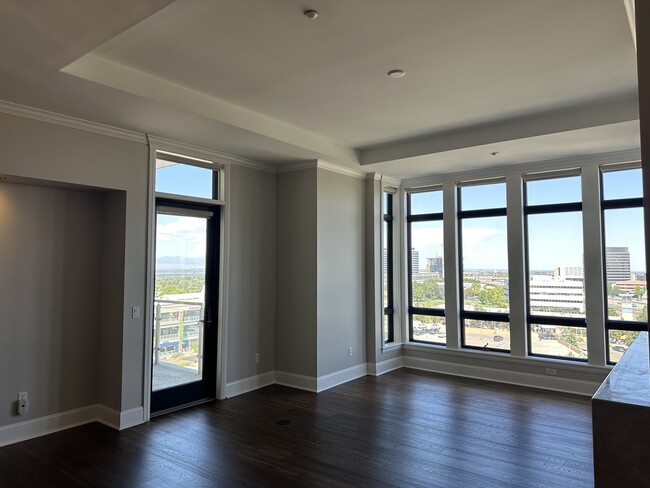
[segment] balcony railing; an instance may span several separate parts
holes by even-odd
[[[154,365],[164,364],[178,366],[194,370],[198,375],[202,375],[203,343],[203,329],[204,305],[199,302],[159,299],[154,299],[154,328],[153,361]],[[171,329],[175,329],[174,333],[169,333]]]

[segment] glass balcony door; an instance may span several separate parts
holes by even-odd
[[[156,218],[155,269],[153,309],[152,391],[151,413],[155,414],[215,397],[216,383],[216,313],[218,245],[218,212],[207,206],[159,200],[157,204]]]

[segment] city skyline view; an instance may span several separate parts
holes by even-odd
[[[562,214],[530,215],[528,223],[531,271],[550,271],[556,266],[583,266],[582,219],[581,212],[567,212]],[[507,230],[505,217],[462,219],[463,268],[467,270],[507,270]],[[646,268],[643,229],[643,210],[639,208],[606,210],[603,225],[606,247],[628,247],[630,254],[631,272],[644,273]],[[527,194],[529,205],[539,205],[572,201],[581,202],[580,177],[570,177],[532,181],[527,184]],[[424,271],[427,258],[444,255],[442,221],[414,223],[412,228],[411,247],[420,253],[420,271]],[[603,195],[606,200],[642,197],[641,169],[606,172],[603,179]],[[461,205],[463,210],[505,207],[505,183],[492,184],[462,187]],[[413,215],[442,212],[442,191],[411,194],[411,211]]]

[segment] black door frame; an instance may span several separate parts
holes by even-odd
[[[152,391],[153,363],[149,380],[149,389],[151,393],[150,408],[150,416],[160,415],[178,409],[216,399],[218,347],[217,339],[218,335],[219,289],[219,271],[221,220],[221,206],[186,202],[162,198],[155,198],[155,209],[159,206],[178,208],[181,213],[183,209],[211,212],[212,216],[207,218],[205,305],[203,343],[203,357],[202,380],[156,391]],[[157,209],[154,221],[154,249],[156,242]]]

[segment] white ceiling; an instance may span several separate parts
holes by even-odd
[[[0,99],[154,134],[274,164],[314,158],[402,178],[495,165],[491,152],[498,151],[500,165],[639,148],[635,52],[623,0],[183,0],[111,1],[92,0],[10,1],[0,4]],[[408,72],[402,79],[387,78],[386,73],[397,67]],[[314,21],[302,16],[305,8],[314,8],[321,14]]]

